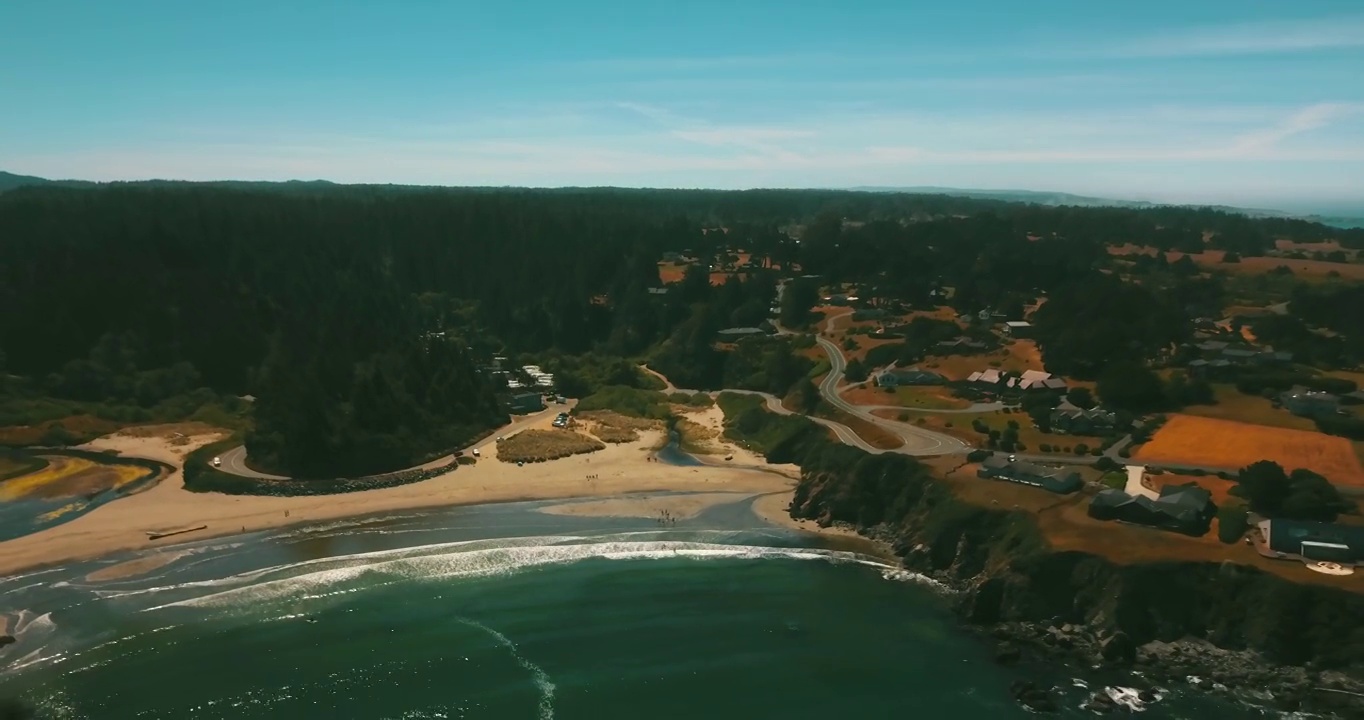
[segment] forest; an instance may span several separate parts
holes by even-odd
[[[1105,275],[1106,245],[1130,242],[1178,247],[1202,232],[1246,255],[1263,252],[1278,235],[1308,241],[1335,236],[1348,246],[1364,245],[1362,234],[1297,220],[1256,220],[1203,208],[1053,208],[942,196],[830,191],[707,191],[390,188],[374,186],[134,183],[87,187],[25,187],[0,194],[0,425],[27,424],[47,400],[127,422],[187,417],[211,407],[241,417],[253,464],[305,477],[350,476],[411,465],[444,452],[506,420],[505,410],[476,368],[497,352],[569,367],[578,394],[632,379],[582,368],[586,357],[606,364],[646,360],[685,388],[743,387],[782,394],[804,380],[813,365],[780,339],[721,346],[713,341],[721,328],[754,325],[768,318],[783,267],[919,304],[938,288],[953,286],[952,304],[965,313],[1050,293],[1037,324],[1047,364],[1081,377],[1095,377],[1121,353],[1151,356],[1182,332],[1185,311],[1176,298]],[[717,286],[699,265],[661,295],[658,261],[663,252],[687,250],[704,263],[732,247],[750,251],[760,268]],[[792,283],[779,319],[797,327],[816,299],[816,284]],[[1331,314],[1338,297],[1303,295],[1304,311],[1343,328],[1358,320]]]

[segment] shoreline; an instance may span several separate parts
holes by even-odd
[[[183,488],[183,460],[188,453],[218,439],[220,435],[200,435],[172,442],[169,438],[143,433],[106,435],[80,448],[94,450],[117,450],[121,456],[161,461],[174,468],[149,488],[103,505],[79,517],[35,533],[0,542],[0,576],[98,559],[130,551],[155,551],[151,559],[174,554],[179,544],[358,517],[503,503],[552,500],[619,500],[626,495],[649,493],[725,494],[733,498],[754,497],[753,507],[758,519],[784,528],[846,538],[852,534],[793,521],[778,509],[788,503],[799,478],[792,468],[768,465],[755,455],[717,439],[715,443],[735,460],[688,466],[669,465],[650,459],[662,433],[646,431],[636,442],[612,445],[593,453],[519,467],[497,459],[495,446],[486,447],[480,462],[417,483],[340,495],[291,497],[245,496],[189,492]],[[160,542],[147,539],[149,533],[201,526],[207,527]],[[552,417],[533,424],[549,426]]]

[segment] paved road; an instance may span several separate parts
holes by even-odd
[[[462,449],[462,453],[494,443],[498,437],[513,434],[551,415],[570,411],[576,404],[576,400],[572,400],[566,405],[551,405],[542,411],[513,419],[510,423]],[[247,455],[245,446],[239,446],[224,452],[220,457],[222,464],[218,469],[229,474],[251,478],[277,480],[288,480],[288,477],[259,472],[246,466]],[[454,460],[454,454],[440,457],[418,466],[383,474],[433,469],[447,465]]]
[[[1001,402],[992,402],[990,403],[974,403],[965,409],[936,409],[907,407],[899,405],[860,405],[858,406],[869,411],[882,410],[903,411],[914,413],[939,415],[940,414],[964,414],[994,412],[1004,409],[1006,405]]]
[[[904,446],[891,450],[899,453],[918,456],[968,453],[974,448],[963,441],[949,435],[928,430],[912,425],[878,417],[862,406],[851,404],[840,396],[838,385],[846,368],[846,360],[841,351],[835,344],[821,336],[815,336],[816,341],[830,359],[831,370],[822,382],[819,389],[825,400],[837,409],[871,423],[894,434],[903,441]]]

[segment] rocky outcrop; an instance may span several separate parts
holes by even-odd
[[[12,644],[16,642],[16,637],[6,634],[0,634],[0,647],[3,647]]]
[[[967,623],[988,631],[1004,644],[997,657],[1002,663],[1040,655],[1084,666],[1136,667],[1152,682],[1195,682],[1212,691],[1241,691],[1283,708],[1364,711],[1364,698],[1337,691],[1364,692],[1364,637],[1358,633],[1364,613],[1364,595],[1322,586],[1297,584],[1248,566],[1220,563],[1175,562],[1122,566],[1090,553],[1050,551],[1029,514],[961,503],[920,464],[900,456],[868,456],[836,467],[807,463],[791,509],[793,517],[853,526],[866,535],[889,543],[906,567],[954,587],[956,610]]]

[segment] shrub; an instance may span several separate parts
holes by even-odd
[[[1123,447],[1118,453],[1119,456],[1126,459],[1131,457],[1131,451],[1129,447]]]
[[[1039,450],[1044,453],[1051,453],[1052,449],[1051,445],[1047,443],[1041,443],[1039,446]]]
[[[1101,456],[1098,461],[1095,462],[1094,467],[1105,472],[1113,471],[1119,469],[1121,465],[1108,456]]]
[[[897,420],[900,422],[908,422],[910,418],[910,414],[907,412],[901,412],[897,414]]]
[[[1077,455],[1085,455],[1090,451],[1086,443],[1078,443],[1074,448],[1074,453]]]
[[[1246,506],[1239,503],[1228,502],[1222,505],[1217,511],[1218,527],[1218,537],[1221,542],[1229,544],[1238,542],[1245,534],[1249,528]]]
[[[987,450],[981,449],[976,449],[967,454],[966,458],[968,462],[980,462],[992,456],[994,454]]]

